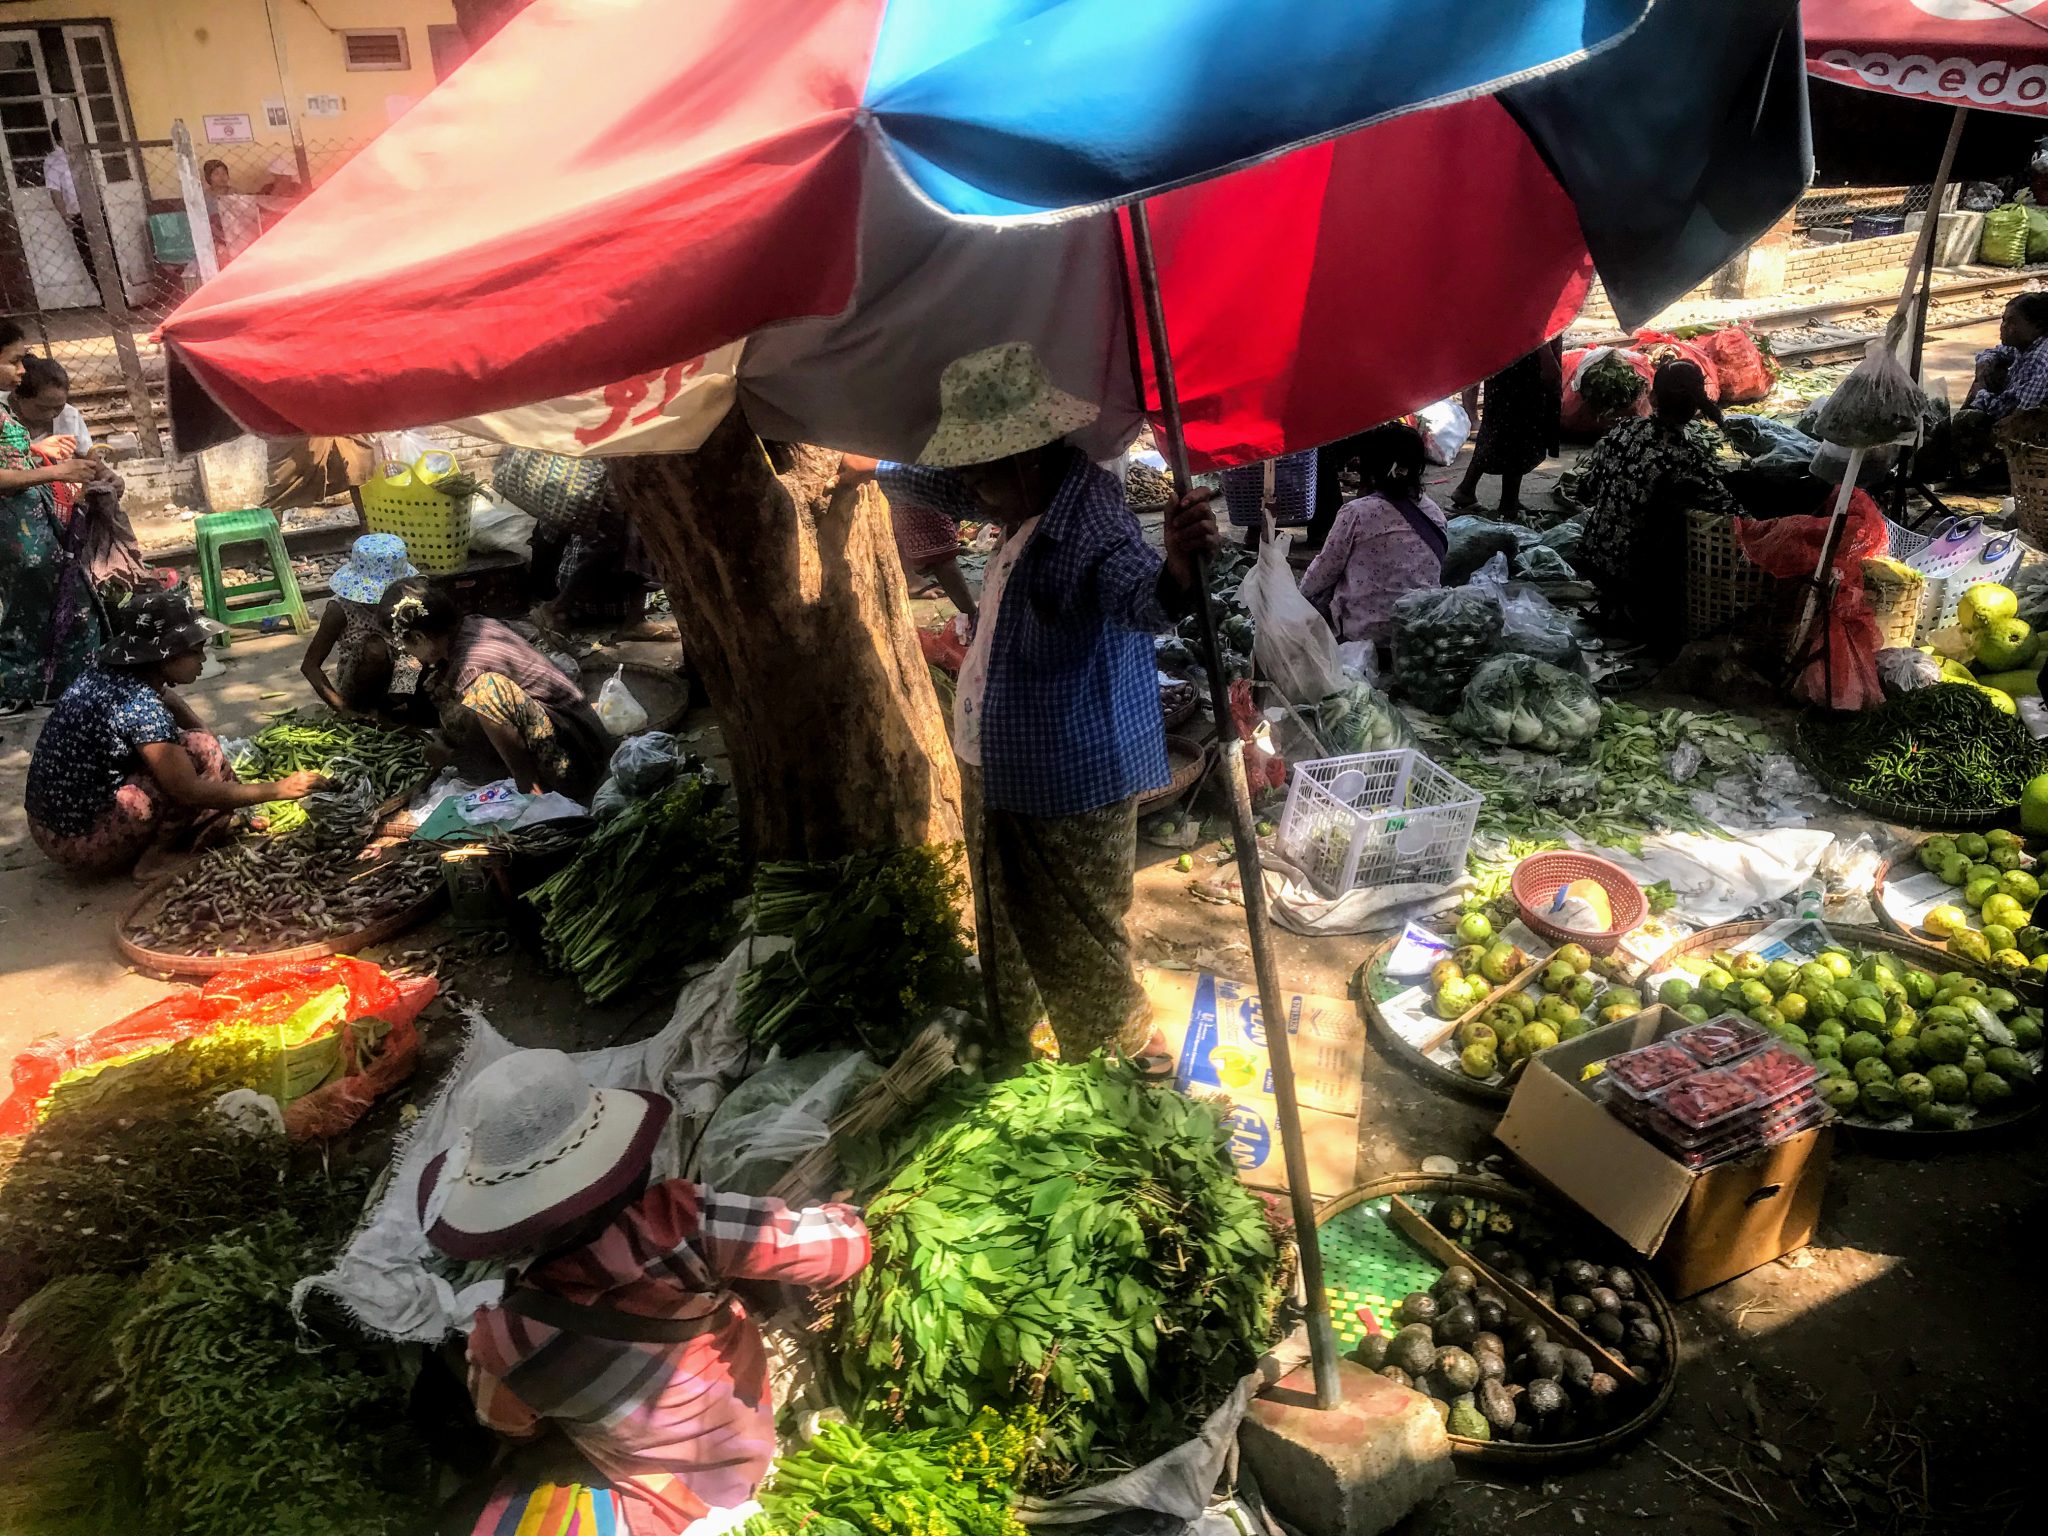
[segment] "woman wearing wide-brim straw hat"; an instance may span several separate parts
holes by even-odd
[[[553,1424],[576,1452],[568,1467],[505,1477],[468,1529],[485,1534],[523,1529],[536,1501],[570,1502],[597,1531],[611,1526],[630,1536],[676,1536],[702,1517],[745,1504],[766,1472],[775,1447],[765,1351],[757,1326],[731,1285],[750,1280],[819,1287],[841,1284],[865,1267],[871,1250],[859,1213],[836,1203],[794,1212],[778,1200],[725,1194],[683,1179],[649,1183],[671,1106],[656,1093],[594,1088],[572,1058],[553,1050],[520,1050],[490,1065],[460,1090],[457,1133],[424,1169],[417,1195],[427,1241],[452,1259],[506,1263],[511,1272],[502,1302],[478,1309],[467,1348],[470,1386],[481,1422],[514,1438],[531,1439]]]
[[[939,423],[919,456],[919,464],[953,472],[1005,536],[985,575],[974,639],[961,668],[952,737],[962,771],[968,837],[997,1037],[1020,1055],[1037,1020],[1047,1018],[1066,1060],[1103,1050],[1140,1058],[1155,1074],[1171,1067],[1134,972],[1126,919],[1133,892],[1137,798],[1170,780],[1151,638],[1196,609],[1198,561],[1221,541],[1206,489],[1193,492],[1166,513],[1163,553],[1149,546],[1117,479],[1065,440],[1097,419],[1098,407],[1056,386],[1028,343],[986,348],[949,364],[939,383]]]

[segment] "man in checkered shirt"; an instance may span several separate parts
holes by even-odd
[[[982,935],[983,964],[993,966],[999,1030],[1021,1051],[1040,1014],[1047,1015],[1064,1059],[1079,1059],[1099,1049],[1155,1058],[1162,1050],[1133,970],[1126,918],[1132,897],[1137,798],[1170,782],[1151,637],[1195,609],[1198,559],[1220,543],[1207,492],[1196,492],[1167,514],[1164,554],[1148,546],[1117,480],[1063,440],[1095,420],[1098,408],[1055,387],[1032,348],[1020,343],[990,348],[953,362],[940,381],[940,422],[919,458],[921,472],[950,471],[1006,534],[984,577],[978,630],[961,668],[953,725],[954,749],[962,767],[974,875],[992,933]]]

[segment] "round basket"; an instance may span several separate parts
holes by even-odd
[[[674,673],[639,664],[608,661],[593,656],[584,659],[580,666],[580,688],[586,702],[595,705],[605,681],[623,665],[624,680],[629,690],[648,715],[647,731],[673,731],[686,715],[691,697],[689,680]]]
[[[2048,545],[2048,446],[2007,441],[2002,447],[2008,464],[2019,533],[2024,540],[2036,546]]]
[[[1416,1172],[1390,1175],[1357,1187],[1325,1205],[1317,1218],[1328,1302],[1340,1339],[1351,1345],[1363,1332],[1354,1320],[1359,1305],[1392,1306],[1407,1290],[1428,1288],[1412,1282],[1438,1272],[1436,1264],[1401,1238],[1394,1245],[1381,1241],[1373,1226],[1390,1235],[1394,1232],[1374,1211],[1369,1222],[1356,1213],[1359,1207],[1396,1195],[1459,1195],[1525,1210],[1541,1210],[1563,1228],[1555,1210],[1523,1190],[1495,1180],[1461,1175],[1441,1176]],[[1652,1280],[1612,1237],[1584,1228],[1591,1251],[1611,1253],[1635,1277],[1638,1297],[1648,1306],[1669,1347],[1668,1365],[1643,1408],[1628,1420],[1581,1439],[1549,1444],[1521,1444],[1448,1437],[1454,1455],[1476,1462],[1525,1467],[1581,1463],[1609,1453],[1644,1433],[1667,1409],[1675,1393],[1678,1330],[1675,1313]]]
[[[1140,797],[1136,809],[1143,812],[1180,798],[1200,779],[1207,765],[1208,749],[1206,745],[1184,735],[1168,735],[1166,743],[1171,777],[1168,785]]]
[[[1199,695],[1193,683],[1180,679],[1160,685],[1160,701],[1164,727],[1170,734],[1194,716],[1199,707]]]
[[[1351,988],[1356,1007],[1381,1046],[1403,1066],[1442,1091],[1491,1105],[1505,1105],[1511,1096],[1513,1087],[1503,1076],[1499,1081],[1476,1079],[1423,1053],[1402,1036],[1383,1015],[1373,994],[1374,983],[1385,975],[1385,963],[1399,942],[1398,937],[1378,944],[1355,973]]]
[[[1693,641],[1739,628],[1763,639],[1782,634],[1788,641],[1797,618],[1798,584],[1772,576],[1750,561],[1738,544],[1733,516],[1693,508],[1686,513],[1685,596],[1685,638]]]
[[[2007,987],[2007,982],[1989,969],[1932,945],[1878,928],[1830,924],[1827,932],[1840,947],[1891,952],[1921,969],[1934,972],[1959,971],[1993,986]],[[2026,1118],[2038,1107],[2039,1095],[2003,1115],[1983,1117],[1958,1130],[1915,1127],[1896,1128],[1837,1113],[1837,1122],[1860,1137],[1926,1146],[1929,1138],[1958,1137],[1998,1132]],[[1658,963],[1664,968],[1682,958],[1729,948],[1773,925],[1765,922],[1736,922],[1698,931],[1672,946]]]
[[[129,931],[153,901],[160,899],[179,872],[174,872],[148,885],[118,917],[115,930],[116,945],[122,956],[137,968],[163,975],[209,977],[223,969],[253,960],[290,963],[349,953],[391,939],[424,921],[445,897],[445,889],[437,887],[413,904],[359,930],[323,941],[267,951],[223,952],[203,955],[151,950],[128,938]]]
[[[1576,943],[1595,954],[1611,954],[1623,937],[1641,923],[1647,914],[1647,900],[1639,884],[1617,865],[1600,858],[1570,850],[1554,850],[1529,855],[1517,864],[1511,878],[1511,891],[1526,925],[1539,935],[1557,944]],[[1608,895],[1614,925],[1604,932],[1589,933],[1567,928],[1545,917],[1544,909],[1560,887],[1581,878],[1594,881]]]
[[[1810,715],[1799,720],[1794,743],[1797,757],[1831,796],[1847,804],[1868,811],[1883,820],[1918,828],[1934,830],[1971,830],[1993,826],[2011,819],[2015,805],[1958,809],[1939,809],[1893,801],[1848,789],[1819,760],[1809,733],[1817,719]]]

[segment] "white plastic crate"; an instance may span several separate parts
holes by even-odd
[[[1323,895],[1334,898],[1358,887],[1411,882],[1448,882],[1462,877],[1482,797],[1417,751],[1406,749],[1299,762],[1294,766],[1279,833],[1279,849]]]

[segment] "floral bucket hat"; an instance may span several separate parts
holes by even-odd
[[[940,422],[918,458],[922,465],[951,468],[990,462],[1056,442],[1097,420],[1099,407],[1056,388],[1030,343],[995,345],[949,363],[940,380]]]
[[[389,533],[368,533],[357,538],[351,547],[350,557],[329,579],[330,592],[345,600],[366,605],[376,605],[392,583],[419,574],[408,558],[408,550],[401,536]]]

